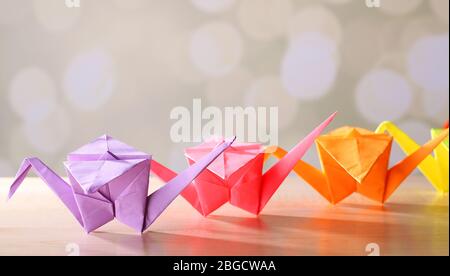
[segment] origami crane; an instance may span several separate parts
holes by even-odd
[[[434,151],[434,157],[430,155],[423,160],[418,167],[423,174],[435,188],[438,191],[442,193],[448,193],[449,189],[449,140],[447,136],[447,139],[437,146]],[[387,132],[394,137],[395,141],[399,144],[401,148],[406,154],[410,154],[420,148],[418,144],[392,122],[383,122],[376,130],[377,133],[382,133]],[[432,138],[436,138],[446,130],[444,129],[432,129],[431,134]]]
[[[262,145],[257,143],[236,143],[221,155],[194,181],[182,192],[182,196],[196,209],[204,216],[206,216],[228,202],[233,205],[254,214],[259,214],[295,165],[303,156],[313,143],[315,138],[326,128],[335,117],[336,113],[326,120],[291,150],[286,156],[263,174],[264,149]],[[214,139],[199,146],[186,149],[185,154],[189,164],[196,164],[208,152],[222,142],[222,139]],[[166,182],[171,180],[176,174],[164,166],[155,163],[151,171]]]
[[[227,140],[208,151],[201,160],[177,175],[167,184],[148,196],[149,176],[152,159],[151,155],[141,152],[117,140],[105,135],[69,154],[65,163],[64,163],[71,186],[37,158],[25,158],[10,189],[9,198],[12,197],[25,178],[30,169],[33,169],[38,176],[43,179],[70,211],[82,226],[88,234],[115,218],[139,232],[145,231],[179,194],[209,165],[225,150],[233,143],[235,139]]]
[[[319,170],[307,163],[300,160],[294,168],[295,173],[309,183],[312,187],[332,204],[337,204],[351,194],[357,192],[373,200],[384,203],[415,168],[448,136],[448,128],[423,146],[418,148],[407,157],[388,170],[393,137],[383,133],[375,133],[365,129],[350,127],[342,127],[318,138],[316,143],[323,170]],[[286,155],[286,151],[278,147],[273,147],[266,155],[266,159],[273,155],[277,158],[282,158]]]

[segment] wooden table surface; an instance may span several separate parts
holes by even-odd
[[[28,178],[11,201],[0,200],[0,255],[68,255],[72,254],[89,255],[367,255],[378,250],[381,255],[449,255],[449,222],[448,195],[438,195],[422,176],[411,176],[383,207],[357,194],[353,195],[337,206],[331,206],[301,180],[292,175],[281,187],[258,218],[233,206],[225,205],[207,218],[203,218],[183,198],[179,197],[143,235],[138,234],[126,226],[114,221],[87,235],[76,221],[42,181],[36,178]],[[11,180],[3,177],[0,181],[0,198],[6,198]],[[158,187],[158,180],[151,179],[151,187]]]

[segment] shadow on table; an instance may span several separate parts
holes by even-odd
[[[179,255],[183,256],[212,255],[236,255],[240,256],[263,255],[295,255],[297,252],[280,247],[264,244],[236,241],[229,239],[222,239],[210,238],[188,235],[153,232],[146,232],[141,235],[109,233],[101,232],[91,234],[100,239],[112,243],[116,248],[114,255]]]
[[[377,222],[373,221],[356,220],[358,219],[347,216],[345,218],[315,217],[299,217],[291,216],[269,215],[260,215],[259,217],[251,218],[242,218],[223,216],[211,216],[212,219],[236,225],[236,226],[271,232],[293,232],[298,231],[304,234],[306,232],[324,235],[349,235],[353,233],[372,235],[389,232],[402,231],[403,225],[384,221]]]
[[[407,255],[422,254],[439,255],[448,253],[448,206],[436,205],[422,205],[389,203],[384,206],[375,206],[344,203],[331,212],[326,211],[314,213],[312,217],[276,215],[263,214],[257,217],[238,217],[218,215],[211,215],[206,219],[211,221],[212,228],[199,227],[192,235],[188,232],[180,234],[153,232],[146,232],[142,235],[98,232],[91,234],[96,238],[109,242],[116,248],[115,254],[124,255],[342,255],[365,255],[365,246],[370,243],[378,243],[385,254]],[[435,240],[446,240],[446,243],[436,243]],[[421,251],[414,251],[417,247]]]
[[[443,207],[435,207],[430,211],[427,206],[421,207],[420,206],[395,204],[385,208],[395,208],[397,212],[401,211],[413,213],[417,211],[418,216],[405,216],[401,214],[388,218],[381,216],[366,216],[364,211],[356,214],[347,214],[339,213],[331,215],[322,214],[327,217],[304,217],[269,215],[261,215],[255,218],[242,218],[222,216],[214,216],[210,218],[238,226],[265,232],[276,233],[281,236],[295,243],[302,236],[309,240],[311,244],[316,244],[315,248],[319,248],[324,240],[329,245],[321,253],[339,254],[339,248],[348,248],[352,252],[364,245],[373,242],[380,244],[387,253],[392,248],[392,254],[402,254],[402,241],[411,241],[423,251],[432,254],[441,254],[442,250],[448,253],[448,246],[436,246],[435,239],[448,239],[448,210]],[[447,215],[445,219],[430,215],[430,212]],[[404,254],[410,255],[415,253],[407,250],[408,245],[404,244]],[[299,242],[300,247],[305,245]],[[336,249],[338,251],[327,251]]]
[[[393,213],[398,213],[412,215],[425,215],[444,216],[448,217],[449,211],[449,206],[429,204],[425,205],[418,204],[390,203],[386,203],[383,205],[366,205],[351,203],[343,203],[339,206],[343,207],[363,210],[364,211],[379,211],[386,212],[386,214]]]

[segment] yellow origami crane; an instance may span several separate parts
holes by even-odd
[[[366,129],[351,127],[343,127],[315,139],[323,171],[320,170],[301,160],[297,162],[294,172],[306,181],[319,193],[331,203],[336,204],[355,192],[359,193],[377,202],[384,203],[416,167],[440,145],[442,141],[448,137],[448,129],[444,130],[438,135],[424,145],[417,148],[404,159],[391,168],[388,169],[393,137],[384,133],[375,133]],[[285,150],[276,146],[266,148],[265,161],[272,155],[278,158],[283,158],[286,154]]]
[[[430,155],[418,166],[419,169],[423,174],[435,188],[438,191],[442,193],[449,193],[449,139],[448,138],[435,148],[434,153],[434,157]],[[380,124],[375,133],[382,133],[386,132],[393,136],[395,140],[406,154],[410,154],[420,148],[418,144],[397,126],[393,123],[388,121]],[[436,128],[431,130],[431,135],[433,139],[445,131],[445,128],[439,129]],[[447,123],[444,127],[448,128]]]

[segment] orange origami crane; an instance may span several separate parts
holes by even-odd
[[[265,152],[261,144],[253,143],[235,143],[204,171],[183,191],[182,196],[196,209],[204,216],[206,216],[228,202],[233,205],[254,214],[259,214],[284,180],[289,174],[297,163],[314,143],[314,141],[335,117],[336,113],[326,120],[299,143],[277,163],[263,174],[263,168]],[[217,139],[205,143],[199,146],[186,149],[185,154],[190,164],[194,164],[219,143],[223,140]],[[169,169],[153,161],[151,171],[165,182],[170,181],[176,174]]]
[[[380,203],[384,203],[407,177],[448,135],[448,129],[444,131],[438,136],[427,143],[390,169],[388,169],[393,138],[383,133],[378,134],[363,128],[343,127],[321,136],[316,141],[318,151],[323,169],[323,172],[300,160],[293,170],[332,204],[337,204],[351,194],[357,192]],[[286,151],[278,147],[272,147],[266,155],[266,159],[273,155],[278,158],[284,158]]]

